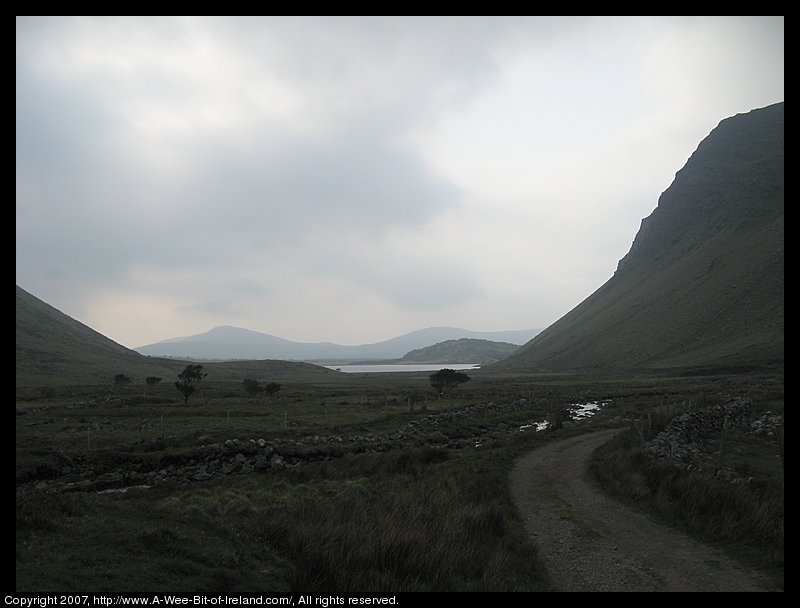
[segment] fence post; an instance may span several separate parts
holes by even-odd
[[[730,423],[730,417],[726,416],[723,421],[722,430],[720,438],[719,459],[719,463],[722,464],[725,456],[726,450],[727,434]]]

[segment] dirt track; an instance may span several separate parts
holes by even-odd
[[[558,590],[570,592],[605,591],[609,592],[628,591],[763,591],[755,577],[734,563],[721,552],[703,545],[680,533],[653,522],[645,516],[629,509],[603,495],[586,478],[586,464],[591,453],[618,431],[606,430],[564,440],[533,451],[518,460],[511,474],[511,486],[515,502]]]

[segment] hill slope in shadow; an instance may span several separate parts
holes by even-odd
[[[628,254],[620,261],[613,277],[574,309],[531,340],[510,357],[496,364],[494,368],[555,371],[614,368],[783,367],[784,352],[784,106],[783,102],[725,119],[704,139],[658,201],[657,208],[643,222]]]

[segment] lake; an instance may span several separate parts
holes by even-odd
[[[365,373],[388,372],[424,372],[428,371],[433,372],[443,369],[466,370],[477,370],[480,366],[477,364],[376,364],[372,365],[368,364],[362,365],[350,365],[324,366],[330,369],[340,371],[346,373]]]

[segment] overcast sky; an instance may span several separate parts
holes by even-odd
[[[456,326],[478,331],[544,328],[568,312],[609,279],[660,196],[703,138],[724,118],[784,100],[784,17],[18,17],[16,23],[16,283],[32,294],[131,349],[168,338],[205,332],[216,325],[234,325],[302,342],[373,343],[429,326]]]

